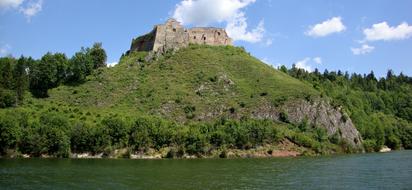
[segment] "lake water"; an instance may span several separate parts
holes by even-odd
[[[398,152],[318,157],[281,158],[273,159],[209,159],[187,160],[120,160],[98,159],[86,160],[64,159],[0,159],[0,189],[180,189],[305,189],[412,189],[412,151],[396,151]]]

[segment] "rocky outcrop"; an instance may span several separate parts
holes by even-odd
[[[302,122],[306,121],[308,125],[315,127],[320,127],[326,129],[328,136],[332,136],[337,135],[338,137],[356,148],[362,148],[362,139],[360,133],[355,127],[350,118],[339,108],[332,107],[329,103],[324,100],[306,101],[308,100],[299,100],[289,101],[280,106],[264,105],[259,106],[252,114],[254,118],[265,119],[269,119],[278,121],[287,120],[292,123],[298,124]]]

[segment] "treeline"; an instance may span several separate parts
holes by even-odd
[[[397,75],[391,70],[388,71],[386,77],[377,78],[373,72],[364,75],[339,71],[338,72],[325,70],[322,74],[317,69],[311,73],[293,66],[290,70],[283,66],[278,69],[288,74],[293,77],[310,83],[326,97],[331,98],[334,106],[338,107],[342,106],[344,111],[348,113],[356,126],[361,133],[364,140],[364,144],[367,151],[378,151],[381,147],[385,145],[393,149],[405,148],[412,149],[412,78],[401,73]]]
[[[48,90],[56,87],[62,84],[73,85],[85,82],[86,77],[95,70],[101,67],[105,67],[107,57],[101,43],[96,43],[90,48],[83,48],[69,59],[64,53],[47,53],[38,60],[28,57],[21,56],[20,58],[16,59],[12,57],[4,57],[0,58],[0,108],[15,106],[21,104],[25,93],[28,89],[34,97],[41,98],[48,97]]]
[[[81,120],[67,118],[64,114],[57,112],[40,113],[38,117],[31,116],[30,112],[22,110],[9,110],[0,112],[0,155],[23,154],[34,156],[40,156],[45,155],[59,157],[67,157],[72,153],[103,153],[107,156],[119,149],[125,148],[131,152],[145,153],[151,150],[158,151],[163,148],[170,148],[167,157],[180,157],[185,154],[203,156],[210,156],[213,151],[220,152],[218,156],[225,157],[226,149],[237,149],[246,150],[269,144],[278,144],[281,140],[288,139],[295,143],[319,154],[336,151],[341,147],[348,151],[352,151],[349,145],[335,137],[328,137],[325,129],[317,128],[303,131],[297,126],[276,123],[266,120],[243,119],[239,121],[223,119],[207,123],[203,122],[199,123],[181,124],[155,117],[138,116],[134,118],[124,118],[114,115],[106,117],[97,123],[89,124]]]

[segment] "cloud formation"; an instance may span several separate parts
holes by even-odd
[[[382,22],[380,23],[375,24],[370,28],[364,29],[363,33],[364,33],[366,42],[367,41],[377,41],[381,40],[386,41],[401,40],[410,38],[412,35],[412,26],[408,25],[409,24],[405,22],[395,27],[392,27],[387,24],[387,22]]]
[[[0,56],[6,56],[9,52],[11,48],[12,47],[8,44],[5,44],[1,46],[0,49]]]
[[[312,59],[314,60],[313,61],[318,64],[322,64],[322,58],[320,57],[316,57]]]
[[[375,48],[374,46],[370,46],[367,44],[363,44],[361,47],[357,48],[351,48],[352,53],[355,55],[362,55],[367,54],[372,52]]]
[[[43,0],[0,0],[0,9],[4,9],[6,10],[10,9],[19,11],[21,13],[26,16],[29,22],[31,18],[32,17],[36,15],[36,14],[42,10]]]
[[[116,61],[113,62],[110,62],[106,64],[108,68],[109,67],[113,67],[119,63]]]
[[[42,8],[43,0],[39,0],[35,1],[31,1],[24,7],[22,7],[18,10],[22,13],[29,19],[34,16],[39,12],[43,9]]]
[[[0,0],[0,8],[2,9],[17,8],[23,3],[23,0]]]
[[[343,24],[342,19],[341,17],[334,17],[332,18],[327,20],[321,23],[309,27],[309,30],[304,33],[307,35],[313,37],[324,37],[334,33],[338,33],[342,32],[346,30],[346,26]]]
[[[311,65],[314,64],[320,65],[324,62],[323,61],[321,57],[317,57],[311,58],[312,57],[307,57],[301,60],[296,62],[295,65],[296,68],[303,69],[309,72],[312,72],[313,70]]]
[[[311,59],[307,57],[308,58],[306,58],[295,63],[295,67],[298,68],[303,69],[309,72],[313,71],[312,70],[311,66],[308,63]]]
[[[245,41],[253,43],[261,42],[264,36],[265,31],[264,24],[264,20],[260,21],[257,27],[251,30],[248,29],[247,17],[243,9],[257,1],[255,0],[183,0],[178,4],[177,4],[173,14],[173,17],[183,24],[188,25],[203,26],[207,26],[213,23],[226,23],[226,30],[229,36],[236,41]]]

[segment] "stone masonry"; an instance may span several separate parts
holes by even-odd
[[[155,26],[153,30],[149,33],[140,37],[133,39],[130,51],[151,51],[161,53],[171,49],[175,50],[184,47],[186,47],[190,44],[200,44],[221,46],[228,45],[232,45],[232,40],[227,34],[225,30],[220,28],[206,27],[198,27],[189,29],[185,29],[179,22],[174,19],[170,19],[164,24],[160,24]]]

